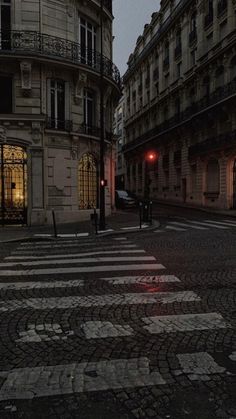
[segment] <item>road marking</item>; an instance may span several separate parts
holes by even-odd
[[[112,389],[141,387],[146,386],[162,385],[167,384],[158,371],[150,372],[149,361],[145,356],[139,358],[106,360],[97,362],[90,362],[67,364],[64,365],[17,368],[10,371],[6,371],[0,372],[0,377],[4,379],[3,383],[0,390],[0,400],[24,400],[68,394],[107,390]]]
[[[214,228],[223,229],[227,229],[227,227],[220,226],[215,224],[212,222],[202,222],[190,221],[189,219],[189,223],[195,223],[206,226]]]
[[[168,224],[165,228],[165,229],[177,231],[185,231],[187,230],[179,227],[169,226]]]
[[[234,220],[223,219],[223,221],[229,223],[229,222],[235,225],[236,225],[236,221]]]
[[[176,276],[172,275],[147,276],[143,275],[145,276],[129,276],[113,277],[109,278],[105,277],[104,278],[100,278],[101,280],[106,281],[114,285],[118,285],[139,284],[150,284],[169,283],[180,282],[180,281]]]
[[[57,244],[61,246],[61,245],[68,244],[73,244],[82,245],[87,244],[94,243],[94,239],[93,238],[89,238],[85,240],[76,240],[76,238],[72,240],[71,238],[71,241],[68,237],[68,239],[56,240],[44,240],[35,241],[35,240],[30,242],[28,241],[20,243],[20,247],[29,247],[45,245],[50,245]]]
[[[114,324],[108,321],[87,321],[81,325],[81,329],[82,329],[85,335],[86,339],[96,339],[114,337],[130,336],[134,334],[134,330],[128,325],[126,325]]]
[[[64,258],[68,258],[81,257],[98,255],[103,254],[101,255],[108,254],[127,254],[127,253],[131,254],[135,254],[146,253],[146,251],[144,250],[135,249],[127,250],[122,250],[116,249],[118,250],[108,250],[110,251],[105,250],[89,252],[72,253],[66,254],[63,255]],[[62,256],[61,254],[52,254],[54,255],[35,256],[29,255],[17,256],[13,256],[5,257],[4,260],[26,260],[24,259],[33,260],[39,260],[44,259],[42,260],[53,259],[58,258]]]
[[[145,330],[152,334],[169,333],[178,331],[182,332],[200,330],[206,330],[226,328],[232,328],[231,324],[225,321],[221,315],[217,313],[206,313],[202,314],[190,314],[178,315],[156,316],[152,317],[142,318],[143,322],[148,326],[144,326]]]
[[[134,293],[116,294],[94,295],[87,296],[59,297],[37,298],[32,298],[17,300],[10,300],[0,301],[0,312],[12,311],[20,309],[31,309],[35,310],[54,309],[64,309],[82,307],[96,307],[118,305],[133,305],[162,303],[163,304],[171,304],[177,302],[196,302],[202,299],[195,293],[191,291],[181,291],[179,292],[168,292]]]
[[[193,381],[207,381],[212,380],[212,377],[209,376],[213,374],[218,374],[225,373],[226,369],[218,365],[214,360],[211,355],[206,352],[198,352],[200,353],[182,354],[176,354],[181,366],[182,370],[176,371],[176,375],[187,374],[189,379]]]
[[[19,270],[0,270],[0,277],[5,276],[9,277],[10,276],[24,276],[45,275],[69,274],[76,273],[101,272],[127,271],[141,270],[141,271],[145,270],[149,271],[150,270],[160,270],[166,268],[161,264],[151,264],[145,263],[147,264],[123,265],[111,265],[83,267],[50,268],[46,269]]]
[[[169,222],[169,224],[172,224],[177,226],[184,227],[192,228],[200,230],[206,230],[208,229],[203,227],[190,225],[189,224],[180,222]]]
[[[236,227],[236,224],[235,224],[231,222],[227,222],[221,221],[222,222],[216,221],[213,222],[216,224],[227,226],[229,226]],[[205,220],[208,222],[212,223],[212,221],[210,220]]]
[[[70,336],[74,336],[74,332],[72,331],[68,331],[64,332],[61,328],[60,324],[54,323],[46,323],[42,324],[29,324],[27,325],[28,329],[25,331],[19,332],[19,338],[14,341],[17,342],[24,343],[33,342],[54,341],[63,340],[67,340],[69,335]]]
[[[123,241],[128,239],[125,237],[117,237],[119,238],[114,238],[114,240],[119,241]]]
[[[92,243],[83,243],[85,244],[78,243],[74,244],[72,243],[67,245],[63,244],[55,244],[53,243],[49,245],[33,246],[25,246],[21,248],[18,247],[18,252],[31,251],[39,251],[44,249],[48,249],[53,250],[57,248],[63,249],[73,247],[80,248],[82,247],[83,248],[86,246],[94,247],[98,246],[98,244],[94,244],[94,242],[90,242]],[[115,245],[111,246],[107,243],[103,243],[101,247],[103,248],[110,247],[108,248],[115,247]],[[130,245],[124,245],[123,247],[132,247],[134,248],[138,246],[134,244],[128,244]]]
[[[29,289],[31,290],[36,288],[36,289],[65,288],[76,287],[80,287],[84,286],[84,280],[69,280],[67,281],[54,281],[46,282],[42,281],[38,282],[18,282],[0,283],[0,289],[9,290],[14,290]]]
[[[89,233],[87,232],[83,233],[79,233],[69,234],[57,234],[57,237],[62,238],[70,238],[75,237],[73,238],[82,237],[88,237],[89,235]],[[54,237],[54,235],[46,234],[34,234],[34,237]]]
[[[43,260],[31,261],[27,261],[7,262],[0,263],[0,268],[10,267],[19,265],[24,266],[30,266],[55,265],[59,265],[88,263],[111,262],[129,262],[150,261],[154,261],[157,259],[153,256],[122,256],[118,257],[114,256],[112,257],[100,257],[88,258],[66,259]]]

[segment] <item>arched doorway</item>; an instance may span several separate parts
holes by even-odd
[[[79,209],[84,209],[84,210],[88,209],[97,208],[98,188],[98,177],[97,164],[95,158],[90,154],[84,154],[79,162],[78,171],[78,185]]]
[[[0,217],[1,223],[2,225],[9,224],[25,224],[27,219],[27,155],[25,150],[21,147],[11,145],[1,144],[0,147],[0,170],[1,174],[0,191],[1,208]]]

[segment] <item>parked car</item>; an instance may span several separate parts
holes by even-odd
[[[130,196],[128,192],[124,190],[116,190],[115,193],[115,204],[117,208],[125,209],[126,208],[132,208],[136,206],[136,200]]]

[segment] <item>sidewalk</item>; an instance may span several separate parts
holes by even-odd
[[[140,229],[139,213],[134,213],[127,211],[117,211],[110,216],[106,217],[106,230],[97,232],[99,236],[104,236],[113,234],[137,232],[141,232],[145,230],[152,230],[159,227],[159,222],[155,220],[152,221],[152,225],[142,223],[142,228]],[[53,224],[45,226],[34,226],[30,227],[22,226],[8,226],[0,227],[0,243],[5,243],[25,240],[48,239],[50,240],[55,239]],[[94,223],[93,221],[88,220],[82,222],[62,224],[57,225],[57,238],[68,238],[85,237],[89,236],[92,237],[96,236]]]

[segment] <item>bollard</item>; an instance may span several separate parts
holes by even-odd
[[[150,221],[149,219],[151,226],[152,224],[152,201],[150,201],[149,209],[150,215]]]
[[[94,221],[95,231],[96,236],[98,233],[98,217],[95,207],[94,209],[94,213],[89,215],[91,216],[90,217],[91,221]]]
[[[53,209],[52,212],[53,223],[54,231],[54,237],[57,238],[57,229],[55,217],[55,213]]]
[[[139,202],[139,211],[140,225],[140,230],[142,227],[142,202]]]

